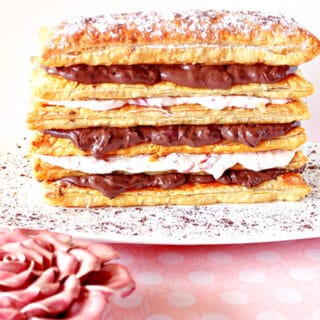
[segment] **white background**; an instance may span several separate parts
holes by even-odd
[[[242,9],[259,10],[268,13],[281,13],[294,18],[320,38],[319,11],[315,0],[307,0],[299,1],[293,0],[237,1],[227,0],[223,1],[181,0],[139,0],[114,0],[110,1],[94,0],[87,1],[79,0],[0,0],[0,72],[0,86],[1,90],[0,99],[0,150],[14,146],[19,141],[19,137],[26,134],[25,123],[25,117],[28,110],[30,101],[29,90],[30,66],[30,56],[37,53],[37,31],[42,25],[77,15],[91,15],[115,12],[123,12],[147,10],[181,10],[189,8],[220,9]],[[320,98],[320,56],[312,61],[302,66],[302,71],[306,79],[314,83],[315,89],[315,95],[306,99],[310,108],[312,118],[304,123],[311,141],[320,141],[318,126],[320,125],[320,108],[319,104]]]

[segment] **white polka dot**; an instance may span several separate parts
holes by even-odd
[[[157,285],[163,282],[163,277],[160,273],[154,272],[141,272],[143,273],[139,273],[136,278],[138,282],[149,285]]]
[[[155,315],[150,315],[145,318],[145,320],[171,320],[173,319],[169,316],[161,314],[153,314]]]
[[[271,251],[261,251],[255,254],[257,260],[263,263],[270,264],[275,264],[280,262],[281,261],[281,257],[278,253]]]
[[[140,296],[139,296],[135,293],[134,293],[129,296],[125,298],[117,297],[117,295],[114,299],[115,304],[121,307],[126,308],[133,308],[141,304],[142,300]]]
[[[217,265],[221,265],[230,264],[232,261],[232,255],[228,253],[220,251],[212,251],[207,254],[208,259],[210,263]]]
[[[312,313],[312,320],[320,320],[320,309],[316,310],[315,309]]]
[[[310,281],[315,280],[317,276],[315,271],[313,269],[309,268],[299,267],[301,268],[293,268],[289,270],[289,273],[293,279],[301,281]]]
[[[244,282],[246,283],[253,284],[260,283],[264,281],[265,281],[265,274],[263,271],[257,270],[253,270],[247,269],[249,270],[243,270],[239,272],[239,279]]]
[[[182,263],[184,259],[184,255],[173,252],[165,252],[167,253],[160,254],[158,257],[158,259],[162,264],[172,266],[177,265]]]
[[[219,313],[207,313],[209,314],[204,314],[201,318],[201,320],[231,320],[230,318],[223,314]]]
[[[309,259],[313,260],[320,261],[320,249],[307,249],[309,250],[305,250],[304,255]]]
[[[274,297],[280,302],[286,304],[293,304],[298,303],[302,300],[302,296],[298,290],[294,288],[283,288],[276,290],[274,293]]]
[[[196,300],[195,296],[192,294],[193,293],[177,291],[179,292],[171,292],[167,295],[169,303],[177,307],[184,307],[189,306],[195,303],[196,301]]]
[[[257,314],[256,320],[286,320],[286,319],[281,313],[274,311],[262,311]]]
[[[222,301],[228,304],[236,305],[240,305],[245,304],[249,301],[249,299],[246,293],[241,291],[237,291],[236,290],[232,291],[227,291],[221,294],[220,296]]]
[[[214,283],[214,277],[211,273],[204,271],[195,271],[188,274],[188,278],[193,284],[200,285],[207,285],[212,283],[213,281]]]

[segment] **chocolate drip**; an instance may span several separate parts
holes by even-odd
[[[265,181],[269,181],[286,172],[286,169],[269,169],[258,172],[247,170],[243,170],[239,171],[235,170],[227,170],[219,179],[215,180],[213,176],[209,175],[196,175],[177,173],[170,173],[154,175],[140,174],[127,175],[121,174],[98,175],[76,176],[67,177],[59,180],[63,185],[70,184],[82,187],[98,190],[106,196],[111,199],[124,192],[131,190],[140,190],[146,188],[150,188],[173,189],[186,184],[204,184],[216,182],[227,185],[233,184],[250,188],[258,185]],[[302,172],[304,168],[299,168],[293,172]]]
[[[58,138],[64,138],[69,139],[80,149],[93,155],[98,158],[102,158],[109,152],[130,147],[144,143],[148,143],[165,146],[178,146],[185,145],[194,147],[198,147],[215,144],[225,140],[238,142],[249,146],[254,147],[263,141],[266,141],[285,134],[294,128],[300,126],[299,121],[285,124],[244,124],[222,125],[187,125],[165,126],[157,127],[147,126],[124,128],[98,127],[94,128],[87,128],[68,130],[45,130],[44,133]]]
[[[192,65],[116,65],[106,66],[102,65],[94,66],[79,64],[66,67],[42,67],[50,74],[60,76],[68,80],[75,81],[85,84],[109,83],[138,84],[153,85],[161,81],[167,81],[175,83],[179,85],[196,88],[223,89],[227,89],[237,84],[258,83],[270,83],[280,81],[296,71],[296,67],[284,66],[269,66],[262,64],[246,65],[236,64],[217,66],[212,66],[196,64]]]

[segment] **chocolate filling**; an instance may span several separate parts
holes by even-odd
[[[258,185],[265,181],[269,181],[286,172],[289,172],[285,169],[269,169],[258,172],[247,170],[243,170],[239,171],[235,170],[227,170],[219,179],[215,180],[212,175],[197,175],[177,173],[170,173],[154,175],[140,174],[127,175],[121,174],[75,176],[67,177],[59,180],[62,184],[63,187],[69,184],[92,189],[98,190],[106,196],[111,199],[124,192],[131,190],[140,190],[146,188],[150,188],[173,189],[186,184],[206,184],[216,182],[227,185],[235,184],[250,188]],[[293,171],[297,172],[302,172],[304,168],[301,168]]]
[[[108,66],[100,65],[95,66],[79,64],[66,67],[43,67],[49,74],[58,75],[68,80],[75,81],[85,84],[112,83],[129,84],[138,84],[153,85],[161,81],[168,81],[183,86],[198,88],[221,89],[227,89],[237,84],[258,83],[271,83],[279,81],[285,78],[296,71],[297,67],[285,66],[268,66],[263,64],[245,65],[241,64],[219,65],[202,65],[198,64],[190,65],[115,65]]]
[[[184,125],[153,127],[154,126],[145,126],[125,128],[97,127],[68,130],[45,130],[44,133],[58,138],[64,138],[69,139],[80,149],[91,154],[97,158],[102,158],[109,152],[127,148],[144,143],[148,143],[165,146],[178,146],[185,145],[194,147],[198,147],[215,144],[225,140],[238,142],[249,146],[254,147],[263,141],[269,140],[287,133],[291,130],[299,126],[299,121],[285,124],[244,124],[222,125]]]

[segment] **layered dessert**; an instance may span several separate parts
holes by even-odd
[[[302,98],[312,94],[313,86],[301,76],[298,66],[319,55],[320,41],[295,21],[281,16],[266,16],[257,12],[207,11],[192,10],[172,13],[137,13],[75,18],[40,30],[41,56],[33,58],[34,67],[32,78],[33,104],[27,119],[29,128],[35,131],[31,151],[35,177],[43,183],[46,199],[51,205],[85,207],[101,206],[174,205],[198,205],[218,203],[245,203],[281,200],[298,201],[311,191],[301,176],[307,160],[299,149],[307,139],[301,121],[309,118],[308,109]]]

